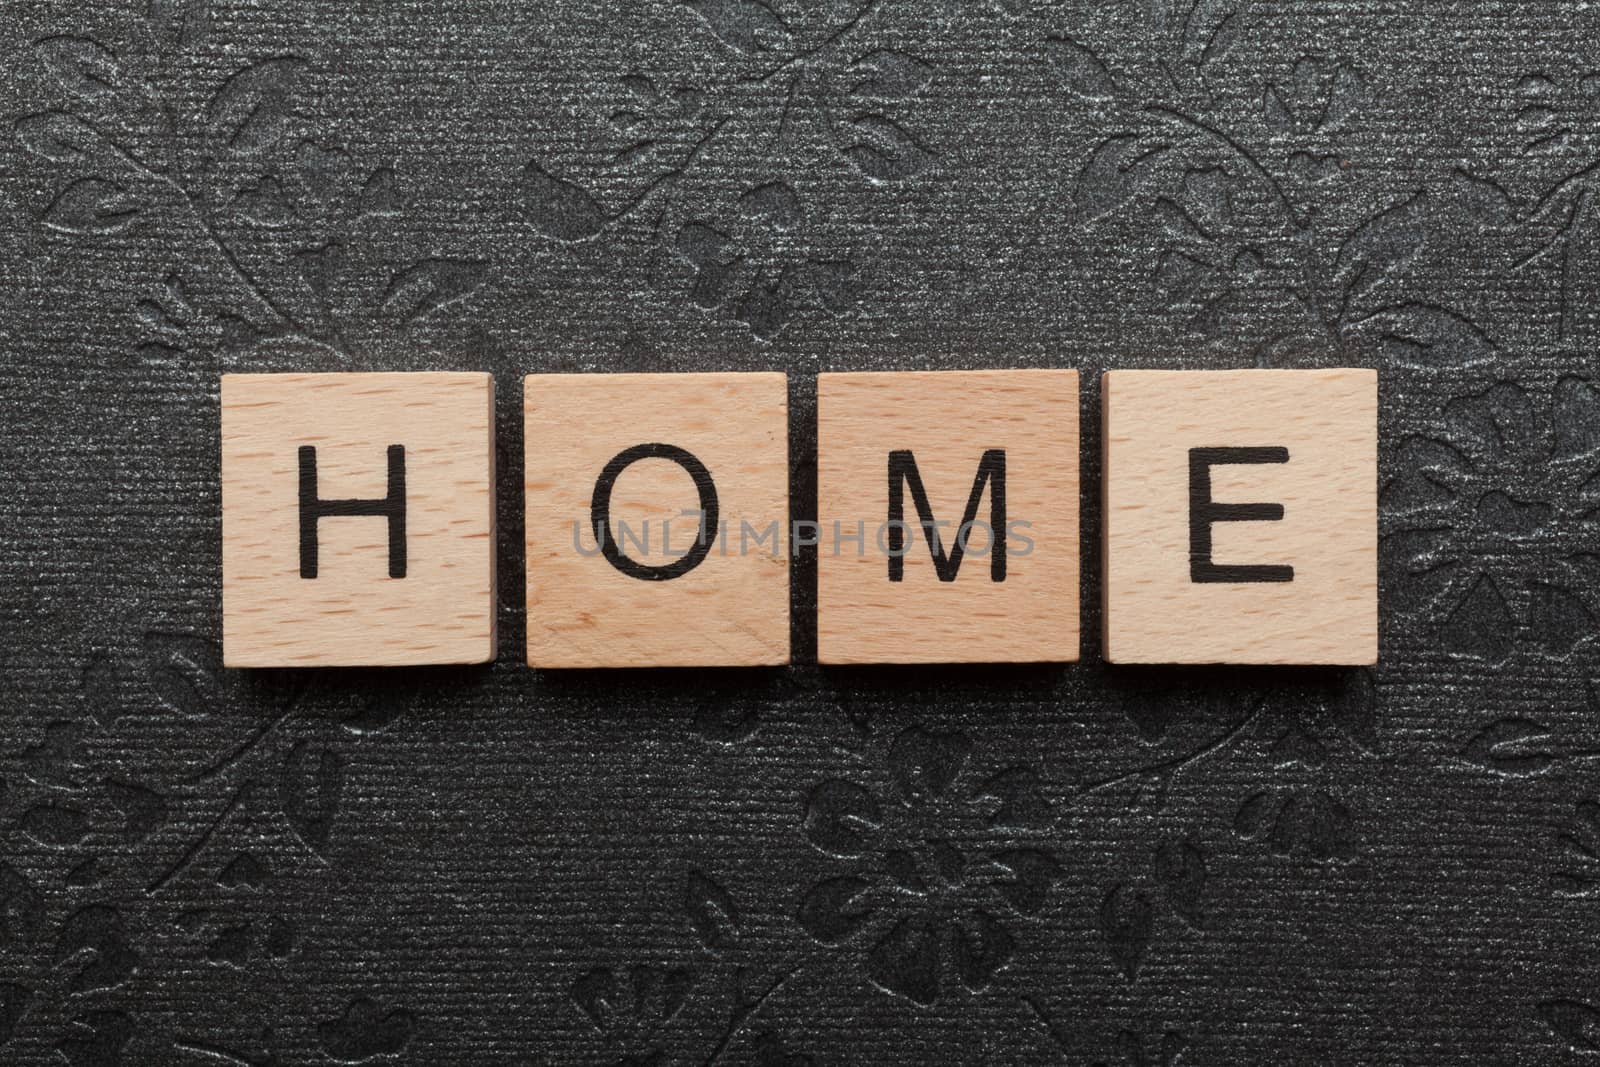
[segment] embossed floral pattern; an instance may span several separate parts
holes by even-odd
[[[1600,386],[1600,58],[1592,9],[1545,0],[1518,9],[1384,0],[1369,12],[1220,0],[1048,4],[1014,0],[652,0],[601,6],[143,0],[130,4],[10,4],[0,22],[0,346],[6,353],[0,555],[6,708],[0,775],[0,1061],[73,1067],[494,1062],[517,1058],[610,1064],[1045,1062],[1139,1066],[1386,1056],[1402,1062],[1550,1062],[1600,1051],[1600,1006],[1581,958],[1600,917],[1600,658]],[[1071,666],[530,676],[515,665],[523,596],[515,536],[501,550],[507,655],[490,670],[241,674],[222,669],[216,637],[215,375],[222,370],[487,368],[500,376],[501,469],[517,475],[514,379],[525,372],[1054,365],[1374,366],[1382,370],[1382,662],[1374,671],[1154,671]],[[796,509],[809,497],[808,391],[794,392]],[[1092,551],[1085,549],[1086,633],[1098,622]],[[813,594],[804,556],[794,582],[802,618]]]
[[[969,765],[973,745],[964,735],[935,733],[914,727],[900,734],[887,751],[889,782],[885,796],[840,778],[820,782],[808,796],[804,820],[806,839],[823,854],[854,862],[850,873],[821,880],[802,898],[795,917],[812,938],[834,946],[862,937],[869,942],[862,965],[873,984],[920,1004],[932,1005],[953,981],[976,993],[987,988],[1016,951],[1015,923],[1042,910],[1059,869],[1051,850],[1039,846],[1041,832],[1050,828],[1051,814],[1032,771],[1024,767],[1005,769],[984,780],[975,780]]]
[[[1592,635],[1599,605],[1587,595],[1599,557],[1592,551],[1600,502],[1600,394],[1587,379],[1568,376],[1542,397],[1508,381],[1449,402],[1435,431],[1408,436],[1395,446],[1395,470],[1381,494],[1387,527],[1384,549],[1391,609],[1430,627],[1446,645],[1488,659],[1501,660],[1521,648],[1561,657]]]

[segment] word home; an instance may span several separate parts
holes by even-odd
[[[821,374],[817,383],[817,519],[791,523],[786,377],[778,373],[531,375],[524,382],[524,496],[528,665],[540,668],[770,666],[790,661],[790,562],[797,549],[817,557],[818,660],[825,664],[1072,661],[1079,655],[1079,375],[1069,369]],[[1109,372],[1102,380],[1104,653],[1111,662],[1371,664],[1376,658],[1376,374],[1368,370]],[[224,660],[232,667],[485,663],[495,655],[493,382],[480,373],[225,375],[222,392]]]

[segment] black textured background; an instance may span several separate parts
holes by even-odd
[[[1600,319],[1600,8],[1572,3],[942,0],[630,0],[618,2],[3,1],[0,5],[0,667],[0,1061],[32,1064],[587,1063],[1547,1064],[1600,1052],[1600,652],[1600,393],[1592,383]],[[546,674],[521,665],[520,375],[535,370],[782,369],[791,373],[796,512],[811,510],[816,370],[1065,365],[1085,371],[1084,425],[1094,426],[1105,366],[1378,366],[1382,375],[1383,659],[1376,672],[1107,670],[1098,657],[1098,443],[1085,442],[1084,663],[1064,668]],[[231,369],[493,369],[499,384],[502,657],[492,669],[241,674],[219,670],[218,373]],[[795,566],[797,658],[814,659],[814,566]]]

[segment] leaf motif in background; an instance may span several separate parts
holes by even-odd
[[[861,57],[844,72],[850,86],[849,93],[859,98],[884,99],[900,99],[912,96],[921,91],[932,78],[934,71],[932,66],[908,54],[889,50],[879,50]]]
[[[1508,717],[1492,722],[1477,733],[1462,749],[1463,758],[1482,768],[1507,777],[1523,777],[1543,773],[1554,764],[1555,758],[1548,745],[1551,735],[1540,723],[1520,717]]]
[[[816,941],[829,945],[839,944],[861,929],[872,915],[872,908],[865,898],[870,885],[863,879],[848,876],[824,880],[811,888],[799,904],[795,918],[798,924]]]
[[[1226,16],[1219,22],[1200,56],[1199,63],[1208,67],[1220,61],[1230,54],[1240,38],[1244,22],[1243,17],[1237,12]]]
[[[1558,460],[1580,459],[1600,448],[1600,390],[1586,379],[1570,376],[1562,379],[1557,385],[1553,401],[1551,418],[1553,438],[1552,456]]]
[[[694,731],[708,742],[725,745],[734,745],[748,740],[758,732],[761,725],[760,710],[762,706],[760,700],[730,699],[722,693],[709,693],[694,703]],[[643,362],[653,362],[653,356],[647,356]]]
[[[740,934],[740,917],[732,898],[725,889],[700,872],[692,870],[687,876],[684,895],[685,915],[704,948],[712,953],[719,953],[736,945]]]
[[[1486,574],[1479,574],[1471,587],[1439,627],[1439,638],[1448,646],[1487,660],[1497,662],[1506,658],[1513,650],[1516,624],[1505,598],[1492,578]]]
[[[1378,688],[1371,669],[1360,669],[1351,674],[1335,696],[1329,701],[1328,714],[1333,726],[1366,754],[1375,755],[1378,751]]]
[[[1339,157],[1334,154],[1319,154],[1302,151],[1297,151],[1290,156],[1288,162],[1290,171],[1297,179],[1309,183],[1324,183],[1332,181],[1340,175],[1343,169]]]
[[[141,785],[108,779],[103,784],[108,797],[124,818],[123,833],[134,841],[142,840],[166,823],[168,809],[165,799],[158,793]]]
[[[1117,89],[1113,76],[1104,63],[1091,50],[1065,36],[1045,39],[1044,46],[1047,60],[1052,70],[1068,89],[1080,96],[1091,101],[1104,101],[1116,96]]]
[[[857,783],[831,778],[822,782],[813,788],[807,799],[803,822],[804,834],[814,847],[827,854],[840,857],[849,857],[861,854],[882,822],[882,812],[872,793]]]
[[[1155,912],[1147,893],[1120,882],[1103,897],[1099,913],[1100,929],[1115,964],[1129,981],[1135,980],[1153,935]]]
[[[296,150],[295,159],[302,183],[309,194],[318,202],[326,202],[339,191],[349,165],[348,154],[337,148],[326,148],[310,140],[301,141]]]
[[[534,227],[548,236],[567,243],[589,239],[602,231],[609,219],[594,197],[577,184],[553,177],[534,160],[523,168],[513,193],[514,200]]]
[[[745,218],[756,222],[769,224],[777,230],[786,232],[794,228],[803,219],[803,212],[799,198],[791,186],[784,182],[773,182],[750,190],[741,196],[739,203],[739,211]]]
[[[76,787],[79,773],[83,767],[81,747],[82,728],[77,721],[64,720],[47,724],[40,744],[25,749],[22,754],[26,777],[35,783],[58,789],[72,789]]]
[[[116,55],[93,39],[62,35],[37,41],[36,47],[55,78],[71,94],[87,101],[102,101],[114,95],[122,83],[122,71]]]
[[[1490,359],[1496,352],[1493,342],[1480,328],[1463,316],[1446,308],[1415,302],[1406,302],[1383,310],[1352,324],[1353,332],[1373,335],[1388,358],[1404,365],[1422,367],[1455,367],[1468,366]]]
[[[250,224],[266,228],[282,228],[293,222],[294,216],[285,197],[281,183],[275,177],[265,176],[256,185],[238,189],[229,206],[231,211]]]
[[[1190,299],[1202,285],[1215,276],[1215,269],[1205,262],[1180,252],[1166,252],[1159,257],[1153,278],[1156,287],[1176,303]]]
[[[641,165],[654,158],[659,146],[654,140],[644,140],[633,144],[617,152],[613,158],[613,162],[620,167],[632,167]]]
[[[279,779],[279,805],[295,834],[316,853],[322,854],[330,838],[333,822],[340,806],[343,781],[343,765],[337,754],[330,749],[323,749],[313,756],[309,741],[301,740],[294,746],[285,759]]]
[[[1549,655],[1568,656],[1578,644],[1592,637],[1597,631],[1596,617],[1576,594],[1554,582],[1536,581],[1529,584],[1529,602],[1527,620],[1530,639]]]
[[[68,113],[58,111],[29,116],[19,119],[14,127],[17,138],[30,153],[55,162],[66,163],[87,162],[94,155],[108,146],[108,142],[96,131],[85,122]]]
[[[1584,1002],[1566,999],[1556,999],[1540,1002],[1537,1006],[1538,1014],[1551,1031],[1574,1049],[1582,1051],[1600,1051],[1600,1010]]]
[[[683,1009],[694,986],[694,974],[686,967],[660,967],[637,963],[625,974],[618,974],[608,967],[595,967],[573,982],[568,992],[570,998],[601,1034],[626,1033],[638,1028],[651,1030],[671,1020]]]
[[[1318,863],[1347,861],[1354,857],[1357,848],[1352,815],[1346,803],[1325,792],[1304,792],[1291,789],[1259,791],[1242,802],[1234,817],[1233,831],[1241,837],[1262,842],[1280,857],[1305,856]]]
[[[290,96],[299,79],[309,68],[309,64],[296,57],[282,57],[262,61],[237,72],[226,81],[208,105],[207,115],[217,135],[239,154],[257,154],[275,145],[286,131],[291,115]]]
[[[69,989],[74,993],[111,988],[131,977],[141,958],[130,943],[122,916],[109,906],[96,904],[83,908],[63,923],[57,942],[56,960],[63,961],[87,951],[94,955],[76,972]]]
[[[1576,896],[1593,894],[1600,883],[1600,802],[1590,798],[1578,802],[1574,807],[1573,819],[1557,834],[1557,840],[1565,854],[1565,869],[1552,873],[1552,886],[1559,894]],[[1588,711],[1596,710],[1595,695],[1591,689]]]
[[[19,827],[23,833],[41,844],[52,847],[63,847],[76,844],[88,834],[88,818],[85,812],[73,806],[45,802],[35,805],[22,816]]]
[[[1091,154],[1077,180],[1074,195],[1074,207],[1084,222],[1093,221],[1125,205],[1136,196],[1141,182],[1165,155],[1168,149],[1161,146],[1144,150],[1137,135],[1116,135],[1102,142]]]
[[[112,1010],[95,1010],[76,1016],[71,1027],[56,1045],[57,1052],[73,1067],[116,1067],[121,1061],[121,1052],[134,1033],[133,1021],[126,1012]]]
[[[1380,505],[1386,513],[1399,514],[1448,505],[1458,495],[1457,485],[1471,476],[1471,464],[1462,453],[1447,443],[1420,436],[1411,436],[1404,439],[1395,451],[1394,475],[1381,490]]]
[[[209,26],[209,17],[206,0],[149,0],[146,12],[146,18],[155,32],[169,44],[176,43],[191,44],[203,38]]]
[[[395,173],[392,168],[383,167],[374,171],[365,182],[360,197],[360,214],[368,215],[388,216],[398,214],[401,209],[401,200]]]
[[[701,222],[688,222],[681,228],[673,247],[675,255],[690,265],[693,271],[689,297],[692,303],[707,311],[720,306],[730,297],[740,260],[728,256],[730,245],[728,236]]]
[[[758,340],[767,341],[778,334],[789,320],[792,310],[792,297],[795,286],[793,273],[786,267],[776,281],[771,281],[764,271],[759,272],[734,313],[734,317],[747,325]]]
[[[1514,382],[1502,381],[1479,393],[1458,397],[1447,404],[1445,410],[1449,442],[1468,455],[1474,464],[1480,466],[1507,463],[1526,465],[1538,463],[1544,458],[1536,428],[1539,423],[1532,400],[1525,389]]]
[[[139,199],[119,184],[97,177],[86,177],[78,180],[67,186],[45,210],[43,218],[44,225],[62,232],[77,234],[108,234],[122,230],[131,224],[144,207]]]
[[[466,298],[482,286],[485,276],[484,264],[478,261],[450,259],[434,259],[421,261],[397,274],[388,287],[382,305],[384,311],[405,323],[411,323],[449,304]]]
[[[886,759],[895,797],[904,805],[914,808],[932,805],[949,792],[961,776],[968,763],[973,745],[971,739],[962,732],[929,730],[917,725],[903,730],[891,745]]]
[[[987,988],[996,973],[1008,965],[1015,955],[1016,943],[1009,931],[991,915],[980,910],[963,920],[952,923],[948,929],[948,941],[951,961],[962,984],[975,993]]]
[[[643,107],[652,107],[660,101],[661,96],[654,83],[647,75],[640,73],[633,73],[622,77],[620,81],[625,90],[632,96],[637,104]]]
[[[1006,769],[994,775],[977,790],[973,799],[995,805],[992,811],[985,819],[985,825],[992,827],[1023,828],[1046,828],[1052,820],[1052,811],[1039,776],[1031,767],[1019,766]]]
[[[182,633],[151,632],[146,634],[143,643],[150,683],[164,706],[186,716],[200,716],[215,710],[220,701],[222,689],[221,676],[222,667],[220,647],[214,641]]]
[[[850,306],[854,296],[855,266],[848,261],[808,260],[798,266],[796,273],[797,286],[811,296],[826,311],[833,314],[841,314]]]
[[[786,50],[790,44],[790,34],[783,22],[770,7],[758,0],[684,0],[684,5],[700,16],[715,35],[726,45],[748,55]]]
[[[896,181],[911,177],[922,171],[932,159],[932,153],[914,140],[909,133],[887,117],[875,114],[864,114],[851,121],[850,125],[862,139],[844,149],[844,155],[867,177],[875,181]]]
[[[1326,131],[1336,130],[1366,103],[1368,92],[1364,81],[1357,70],[1342,64],[1336,71],[1319,127]]]
[[[382,1056],[393,1056],[405,1050],[415,1033],[418,1021],[412,1012],[398,1008],[383,1013],[371,998],[361,997],[350,1002],[341,1017],[317,1023],[317,1033],[322,1047],[329,1057],[340,1063],[357,1064]]]
[[[335,241],[323,246],[299,250],[294,255],[295,261],[307,283],[318,297],[325,309],[331,305],[335,283],[343,266],[345,259],[343,246]]]
[[[1221,167],[1187,169],[1182,180],[1182,199],[1188,210],[1199,223],[1215,233],[1228,226],[1234,216],[1230,174]]]
[[[932,921],[923,918],[903,919],[889,930],[868,953],[866,967],[868,977],[880,987],[925,1007],[934,1003],[938,999],[940,983],[940,928]]]
[[[1059,863],[1047,852],[1037,849],[1011,849],[992,854],[989,859],[1010,875],[1009,879],[995,883],[994,890],[1010,908],[1021,915],[1036,915],[1043,908],[1051,888],[1063,873]]]
[[[1269,84],[1263,91],[1263,119],[1270,133],[1277,136],[1285,136],[1296,132],[1296,120],[1276,87]]]
[[[1240,17],[1231,10],[1234,0],[1196,0],[1185,21],[1183,37],[1184,56],[1191,65],[1208,65],[1225,57],[1237,41],[1242,25]]]
[[[1427,240],[1424,214],[1428,204],[1427,192],[1419,191],[1409,200],[1379,213],[1354,231],[1341,246],[1337,259],[1336,279],[1346,289],[1347,303],[1353,303],[1369,293],[1380,283],[1413,262],[1419,255]]]
[[[596,967],[575,981],[569,991],[569,996],[574,1003],[591,1021],[598,1031],[606,1032],[616,990],[615,977],[610,968]]]

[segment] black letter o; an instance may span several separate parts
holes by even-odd
[[[709,552],[713,538],[708,532],[717,530],[719,521],[719,504],[710,473],[701,461],[691,453],[677,446],[659,443],[647,443],[633,446],[616,455],[607,463],[596,482],[591,507],[591,523],[594,535],[605,558],[620,572],[631,577],[649,581],[664,581],[682,576],[700,564]],[[678,464],[690,475],[697,488],[701,521],[694,543],[685,555],[668,564],[657,566],[640,563],[622,554],[619,546],[610,536],[610,501],[615,482],[622,471],[635,462],[646,458],[663,458]]]

